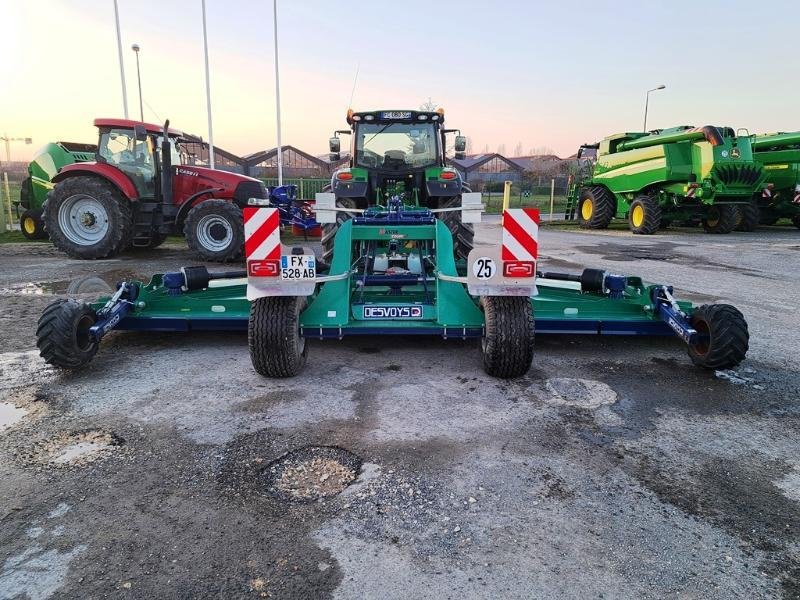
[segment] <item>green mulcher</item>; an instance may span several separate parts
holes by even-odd
[[[567,213],[568,218],[576,216],[582,228],[605,229],[615,217],[627,219],[631,231],[636,234],[652,234],[674,222],[700,221],[707,233],[730,233],[740,221],[739,207],[747,207],[764,179],[764,170],[754,159],[750,135],[737,135],[732,128],[708,126],[700,127],[680,126],[646,133],[623,133],[607,137],[598,144],[582,146],[577,156],[583,167],[570,191]]]
[[[800,132],[759,135],[754,136],[752,143],[754,159],[764,167],[765,177],[760,189],[755,193],[751,204],[742,211],[742,217],[739,229],[754,230],[758,224],[772,225],[782,218],[790,219],[795,226],[800,228]]]
[[[50,180],[65,166],[79,162],[87,162],[95,160],[97,145],[71,142],[56,142],[50,143],[38,150],[28,166],[28,175],[22,183],[20,191],[20,198],[17,210],[23,235],[29,239],[46,239],[48,236],[44,229],[43,215],[43,205],[49,191],[55,186]]]

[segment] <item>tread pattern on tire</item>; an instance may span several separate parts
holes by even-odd
[[[736,226],[738,217],[738,211],[735,205],[715,205],[714,207],[718,212],[719,217],[715,225],[711,226],[705,216],[702,220],[702,224],[706,233],[717,234],[727,234],[733,231]]]
[[[502,378],[511,378],[524,375],[530,368],[533,358],[535,339],[535,324],[532,304],[529,297],[512,297],[489,296],[481,298],[485,319],[485,330],[481,348],[485,372],[489,375]]]
[[[470,224],[461,222],[461,211],[450,211],[452,212],[437,213],[437,217],[443,221],[450,231],[453,237],[454,248],[454,252],[457,258],[467,259],[470,251],[474,248],[474,227]],[[446,208],[461,207],[462,198],[460,195],[451,198],[447,198],[440,201],[439,208]]]
[[[584,188],[580,191],[577,212],[580,227],[586,229],[606,229],[610,224],[616,213],[616,201],[612,193],[606,187],[599,185],[595,185]],[[593,203],[593,211],[590,220],[584,220],[581,211],[581,207],[584,199],[588,197],[591,198]]]
[[[662,212],[661,207],[656,197],[648,194],[643,194],[636,197],[631,205],[629,213],[629,228],[634,234],[647,235],[651,235],[657,232],[661,228],[662,218],[661,216]],[[637,203],[641,204],[644,210],[644,221],[640,227],[635,227],[632,222],[632,215],[634,207]]]
[[[45,225],[45,230],[56,248],[74,258],[83,259],[96,259],[114,256],[128,247],[133,233],[133,209],[129,200],[121,195],[114,185],[102,178],[90,176],[74,176],[60,182],[47,195],[43,208],[43,218]],[[103,240],[92,246],[80,246],[70,241],[58,227],[58,213],[61,203],[71,196],[79,193],[88,195],[103,203],[110,219],[109,231]]]
[[[211,262],[231,262],[241,259],[244,255],[244,220],[242,210],[235,204],[229,201],[212,199],[203,201],[192,208],[189,212],[184,223],[184,232],[189,248],[193,251],[203,260]],[[196,229],[199,219],[210,214],[216,214],[226,219],[231,225],[233,229],[233,241],[226,250],[218,251],[209,251],[202,246],[197,238]]]
[[[44,229],[44,224],[42,218],[42,209],[26,209],[20,217],[20,223],[21,231],[24,237],[31,240],[47,239],[48,235]],[[28,233],[25,228],[25,221],[28,217],[34,220],[36,224],[35,229],[33,233]]]
[[[322,262],[330,266],[333,255],[334,238],[341,224],[352,218],[351,213],[340,212],[336,212],[336,222],[323,224],[321,238],[320,242],[322,247]],[[341,198],[336,200],[336,206],[344,208],[357,208],[357,200],[350,198]],[[323,188],[323,191],[329,191],[330,188]]]
[[[688,354],[695,365],[711,369],[725,369],[735,367],[744,360],[749,346],[749,335],[747,323],[740,311],[732,305],[724,304],[715,304],[711,305],[703,305],[695,309],[690,318],[691,323],[695,326],[702,320],[708,329],[710,336],[710,341],[707,351],[701,354],[692,346],[688,346]]]
[[[738,231],[751,232],[756,230],[760,220],[760,211],[757,199],[746,204],[738,206],[739,216],[739,222],[735,229]]]
[[[98,343],[91,343],[87,349],[81,349],[78,345],[75,332],[76,323],[84,316],[89,316],[96,319],[93,309],[87,303],[69,299],[59,299],[47,306],[39,318],[36,332],[37,344],[41,357],[49,364],[63,368],[72,369],[80,368],[89,362],[97,351]]]
[[[297,375],[305,364],[307,355],[307,346],[299,336],[299,316],[306,302],[305,297],[266,297],[257,299],[252,302],[248,327],[248,342],[251,360],[254,368],[260,375],[267,377],[291,377]]]

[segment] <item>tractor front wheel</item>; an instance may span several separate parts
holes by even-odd
[[[734,230],[737,224],[738,216],[738,208],[734,205],[713,205],[708,208],[702,220],[703,227],[706,233],[717,234],[727,234]]]
[[[711,369],[726,369],[735,367],[743,361],[747,352],[749,344],[749,334],[747,324],[741,312],[733,306],[726,304],[717,304],[713,305],[703,305],[695,309],[690,318],[691,325],[699,334],[699,340],[694,344],[688,346],[688,354],[695,365]]]
[[[760,213],[758,201],[755,199],[748,203],[737,207],[738,215],[736,229],[738,231],[751,232],[756,230],[760,220]]]
[[[42,220],[42,209],[28,209],[23,212],[20,218],[21,231],[24,237],[30,240],[47,239],[48,235],[44,230],[44,224]]]
[[[69,299],[59,299],[47,306],[39,319],[36,334],[40,355],[48,364],[67,369],[75,369],[85,366],[94,357],[99,345],[90,337],[89,330],[96,322],[96,313],[87,303]]]
[[[203,260],[214,262],[231,262],[242,258],[244,246],[244,223],[242,211],[239,207],[231,202],[222,200],[208,200],[200,203],[189,211],[184,226],[184,233],[189,247]]]
[[[484,334],[481,340],[481,352],[486,373],[494,377],[511,378],[522,376],[529,370],[533,358],[535,335],[535,324],[531,300],[527,297],[505,296],[486,296],[481,299],[485,319]]]
[[[327,223],[322,225],[321,243],[322,249],[322,263],[330,265],[333,257],[334,243],[335,236],[340,225],[351,218],[351,214],[344,212],[336,212],[336,223]],[[347,209],[353,209],[357,208],[357,203],[355,199],[349,198],[340,198],[336,200],[336,207]],[[329,189],[325,189],[322,191],[329,191]]]
[[[291,377],[297,375],[305,364],[308,352],[305,338],[300,335],[299,318],[306,302],[305,297],[266,297],[257,299],[251,303],[251,307],[248,328],[248,339],[251,361],[256,372],[265,377]]]
[[[581,189],[579,197],[578,208],[578,218],[580,227],[586,229],[606,229],[615,215],[616,211],[616,201],[612,193],[607,188],[597,185]]]
[[[454,252],[457,259],[462,259],[466,260],[474,245],[474,227],[468,223],[463,223],[461,218],[462,214],[461,211],[447,211],[449,212],[438,213],[437,217],[443,221],[450,231],[453,238]],[[459,208],[462,204],[462,196],[454,196],[456,197],[442,199],[439,204],[439,208]]]
[[[654,196],[646,195],[641,195],[636,197],[630,207],[628,218],[630,231],[635,234],[648,235],[656,233],[661,226],[661,208],[657,200]]]

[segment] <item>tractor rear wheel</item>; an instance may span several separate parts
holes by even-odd
[[[244,223],[242,211],[239,207],[231,202],[223,200],[208,200],[200,203],[189,211],[184,226],[184,233],[189,247],[203,260],[214,262],[231,262],[242,258],[244,250]]]
[[[308,352],[305,338],[300,335],[299,318],[306,302],[306,297],[266,297],[257,299],[251,303],[251,308],[248,327],[248,339],[251,361],[256,372],[265,377],[291,377],[297,375],[305,364]]]
[[[708,208],[706,213],[702,219],[702,224],[706,233],[717,234],[727,234],[733,231],[737,224],[738,210],[735,205],[713,205]]]
[[[531,300],[527,297],[505,296],[488,296],[480,298],[485,318],[484,333],[481,340],[481,351],[485,372],[492,376],[503,378],[519,377],[527,373],[532,363],[535,338],[535,324]]]
[[[474,245],[474,227],[470,224],[462,222],[461,215],[461,211],[448,211],[450,212],[437,213],[437,217],[447,226],[453,236],[454,251],[456,258],[466,260]],[[456,197],[440,199],[439,208],[450,208],[461,207],[462,198],[460,195]]]
[[[322,245],[322,263],[330,265],[333,257],[334,239],[340,225],[346,221],[352,218],[351,213],[341,212],[336,212],[336,223],[327,223],[322,225],[321,245]],[[348,209],[353,209],[357,208],[356,200],[351,198],[340,198],[336,200],[336,207]]]
[[[751,202],[737,207],[738,216],[737,221],[736,230],[739,231],[751,232],[756,230],[760,220],[760,212],[758,202],[757,200],[752,200]]]
[[[48,235],[44,230],[44,224],[42,220],[42,209],[28,209],[23,212],[20,218],[21,231],[24,237],[30,240],[47,239]]]
[[[616,201],[612,193],[603,186],[597,185],[581,189],[579,196],[578,207],[578,218],[580,227],[586,229],[606,229],[615,215],[616,211]]]
[[[635,234],[650,235],[656,233],[661,226],[661,208],[657,199],[653,196],[644,194],[636,197],[630,207],[628,218],[630,231]]]
[[[47,363],[61,368],[74,369],[82,367],[92,359],[98,348],[98,344],[89,336],[89,330],[97,321],[96,313],[87,303],[69,299],[59,299],[47,306],[39,319],[36,334],[40,355]]]
[[[741,312],[733,306],[726,304],[716,304],[712,305],[703,305],[695,309],[690,318],[691,325],[702,337],[699,342],[688,347],[688,354],[695,365],[711,369],[726,369],[735,367],[744,360],[749,346],[749,334],[747,324]]]
[[[43,208],[45,228],[55,247],[74,258],[83,259],[97,259],[112,256],[127,248],[132,234],[132,208],[129,200],[123,197],[112,183],[102,178],[90,176],[74,176],[58,183],[48,195]]]

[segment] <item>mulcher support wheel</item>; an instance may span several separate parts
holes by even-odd
[[[630,206],[628,217],[629,227],[633,234],[650,235],[656,233],[662,225],[661,208],[656,197],[644,194],[636,197]]]
[[[695,309],[690,318],[691,324],[703,338],[698,344],[688,346],[688,354],[695,365],[711,369],[726,369],[735,367],[743,361],[747,352],[749,344],[749,334],[747,324],[741,312],[733,306],[726,304],[715,304],[713,305],[703,305]]]
[[[242,211],[238,206],[231,202],[223,200],[208,200],[202,202],[191,209],[188,214],[184,226],[184,233],[189,247],[203,260],[214,262],[229,262],[241,259],[244,252],[244,223]]]
[[[532,304],[529,297],[508,297],[488,296],[481,299],[485,317],[484,335],[481,340],[481,352],[486,373],[492,376],[503,378],[512,378],[522,376],[529,370],[533,358],[535,335],[535,325]]]
[[[256,372],[266,377],[291,377],[297,375],[305,364],[308,352],[305,338],[300,335],[299,320],[300,314],[305,306],[306,297],[266,297],[257,299],[251,303],[251,308],[248,329],[248,339],[251,361]]]
[[[737,224],[739,215],[738,208],[734,205],[712,205],[707,209],[707,213],[702,220],[703,227],[706,233],[717,234],[727,234],[733,231]]]
[[[748,204],[738,206],[738,221],[735,229],[738,231],[750,232],[755,231],[760,221],[760,213],[758,201],[754,199]]]
[[[450,211],[437,214],[451,232],[454,244],[454,251],[457,259],[467,259],[470,251],[474,248],[474,227],[470,224],[461,222],[461,211]],[[451,208],[460,207],[462,203],[461,195],[450,198],[444,199],[440,203],[439,208]]]
[[[597,185],[581,189],[579,197],[578,208],[578,218],[580,227],[586,229],[606,229],[614,217],[616,212],[616,199],[610,191],[603,186]]]
[[[84,302],[69,299],[60,299],[48,305],[39,319],[36,334],[40,355],[48,364],[67,369],[74,369],[82,367],[91,361],[98,348],[98,344],[89,337],[89,330],[97,320],[94,310]]]

